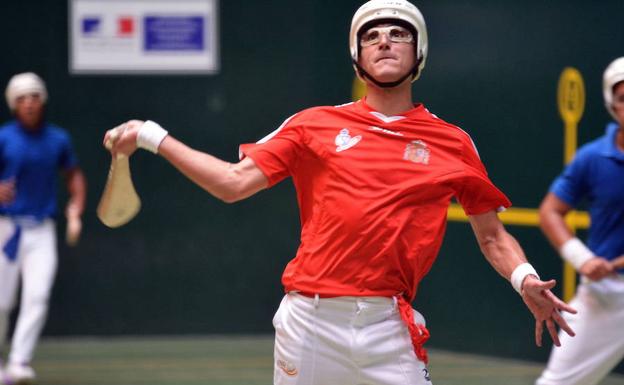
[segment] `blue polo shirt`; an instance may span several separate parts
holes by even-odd
[[[619,126],[611,122],[607,127],[605,135],[581,147],[573,160],[553,183],[550,189],[552,193],[571,206],[576,206],[582,199],[586,199],[589,205],[589,212],[591,220],[587,245],[595,254],[610,260],[624,254],[624,153],[616,147],[616,136]]]
[[[24,216],[39,220],[55,216],[57,209],[57,183],[59,170],[69,170],[77,166],[77,159],[71,145],[70,137],[62,128],[46,123],[41,129],[31,133],[25,129],[16,121],[11,121],[0,128],[0,180],[5,181],[15,179],[16,194],[15,199],[12,203],[5,205],[0,204],[0,215],[9,216]]]

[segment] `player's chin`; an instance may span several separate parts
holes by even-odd
[[[387,73],[383,73],[377,76],[374,76],[376,80],[382,83],[389,83],[394,82],[400,79],[404,74],[393,71]]]
[[[391,82],[395,81],[399,79],[406,74],[410,70],[401,68],[397,65],[387,65],[387,64],[378,67],[371,71],[373,76],[380,82]]]

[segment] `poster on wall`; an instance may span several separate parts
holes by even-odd
[[[69,0],[69,71],[73,74],[213,74],[219,71],[217,13],[218,0]]]

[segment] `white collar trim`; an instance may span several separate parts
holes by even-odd
[[[377,118],[385,123],[392,123],[400,120],[405,119],[405,116],[387,116],[379,112],[374,111],[370,111],[371,114]]]

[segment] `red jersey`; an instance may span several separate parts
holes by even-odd
[[[469,135],[457,127],[441,120],[419,104],[403,115],[388,117],[372,110],[363,100],[357,102],[335,107],[318,107],[305,110],[291,117],[274,132],[257,143],[241,145],[241,157],[249,156],[264,174],[270,187],[291,175],[296,188],[301,220],[301,243],[295,257],[287,266],[281,279],[286,291],[298,291],[328,296],[392,296],[402,293],[408,299],[413,300],[419,283],[430,269],[438,253],[446,227],[447,209],[454,195],[469,216],[511,205],[505,195],[490,181]]]

